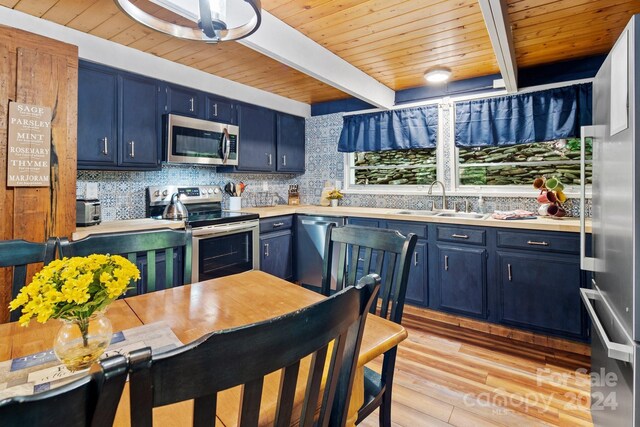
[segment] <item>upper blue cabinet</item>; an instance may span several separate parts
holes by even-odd
[[[159,169],[160,161],[160,117],[158,113],[158,98],[159,88],[155,80],[81,61],[79,69],[78,98],[78,169],[137,170]]]
[[[276,170],[281,172],[303,173],[305,170],[305,120],[304,118],[282,113],[278,113],[276,126],[277,130],[276,145],[277,159]]]
[[[204,101],[204,94],[196,90],[174,85],[168,84],[165,86],[166,102],[166,108],[165,112],[187,116],[200,118],[204,118],[204,110],[201,105]]]
[[[237,124],[236,106],[229,100],[211,95],[206,95],[205,102],[205,119],[226,124]]]

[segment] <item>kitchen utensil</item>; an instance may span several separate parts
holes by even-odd
[[[537,201],[540,203],[555,203],[557,200],[555,193],[551,191],[542,191],[538,197],[537,196]]]
[[[539,206],[538,210],[538,214],[541,216],[547,216],[548,214],[548,212],[547,212],[550,205],[551,204],[543,204]]]
[[[188,218],[188,211],[184,204],[179,200],[179,193],[177,192],[171,196],[171,201],[166,207],[163,213],[163,219],[176,220],[180,220]]]
[[[539,189],[543,188],[545,185],[545,179],[541,177],[537,178],[536,178],[533,183],[534,188]]]
[[[242,196],[242,194],[244,191],[246,187],[246,186],[242,181],[238,183],[237,188],[238,196]]]
[[[563,190],[564,188],[563,184],[557,179],[557,178],[553,177],[549,179],[548,179],[545,184],[546,188],[550,190],[559,191]]]

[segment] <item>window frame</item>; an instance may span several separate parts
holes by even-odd
[[[531,186],[523,185],[487,186],[459,185],[459,174],[458,149],[455,145],[455,102],[508,95],[508,91],[504,89],[495,91],[452,97],[444,97],[427,101],[398,105],[391,109],[401,109],[432,104],[438,104],[438,133],[436,151],[436,178],[445,184],[447,195],[468,197],[481,195],[487,197],[534,197],[537,191]],[[395,195],[427,195],[429,185],[359,185],[351,184],[354,159],[353,153],[344,153],[343,190],[344,194],[356,194],[387,195],[391,192]],[[583,83],[592,83],[594,78],[576,80],[524,88],[520,89],[517,93],[523,93],[549,89]],[[566,185],[564,192],[569,198],[580,198],[580,185]],[[449,141],[444,141],[444,114],[449,114]],[[449,180],[446,180],[445,165],[446,152],[449,152]],[[380,108],[354,112],[346,113],[344,115],[359,114],[381,111]],[[588,184],[585,190],[586,198],[590,199],[592,195],[592,185]],[[436,196],[441,195],[441,187],[437,186],[432,195]]]

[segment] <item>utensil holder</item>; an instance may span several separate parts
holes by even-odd
[[[229,200],[229,210],[234,211],[238,211],[242,209],[241,204],[242,206],[242,197],[230,197]]]

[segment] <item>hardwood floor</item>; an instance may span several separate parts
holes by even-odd
[[[410,335],[399,347],[393,390],[392,422],[396,426],[408,427],[425,426],[571,426],[592,426],[590,413],[589,356],[494,335],[433,319],[430,311],[407,307],[403,322]],[[377,411],[359,425],[367,427],[379,426]],[[381,362],[377,361],[371,367],[379,370]]]

